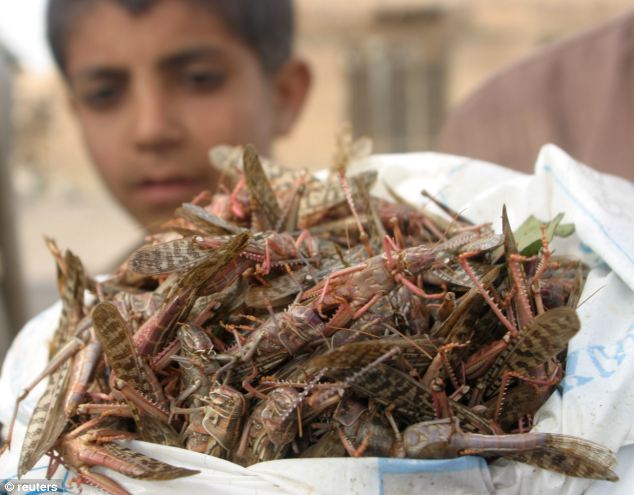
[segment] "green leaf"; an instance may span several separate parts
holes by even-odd
[[[554,235],[560,237],[567,237],[571,235],[575,232],[575,225],[572,223],[568,223],[566,224],[561,224],[557,226],[554,232]]]
[[[520,254],[527,256],[531,256],[537,254],[542,246],[542,238],[541,225],[545,226],[546,237],[550,243],[554,236],[565,237],[570,236],[575,231],[574,224],[560,224],[564,216],[564,213],[560,213],[548,223],[542,221],[531,215],[524,222],[514,233]]]

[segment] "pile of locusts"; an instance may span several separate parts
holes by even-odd
[[[567,342],[581,327],[575,310],[585,277],[585,267],[574,259],[552,256],[548,247],[557,222],[513,234],[503,212],[503,235],[495,234],[489,225],[476,225],[439,204],[435,214],[415,208],[394,195],[392,202],[368,194],[377,174],[369,172],[347,177],[343,171],[355,145],[342,139],[336,166],[327,181],[262,163],[251,146],[226,162],[233,187],[215,194],[203,193],[177,210],[174,217],[114,274],[98,281],[86,275],[78,258],[48,242],[57,262],[63,310],[59,326],[50,345],[51,361],[38,380],[48,375],[50,381],[29,422],[19,462],[19,475],[25,474],[44,455],[76,472],[79,480],[115,494],[127,493],[120,485],[90,467],[104,466],[134,478],[161,480],[196,474],[132,451],[114,441],[133,438],[192,450],[245,465],[288,457],[387,456],[417,458],[446,458],[469,454],[508,458],[572,476],[616,481],[613,453],[602,446],[570,436],[530,432],[532,417],[560,381]]]

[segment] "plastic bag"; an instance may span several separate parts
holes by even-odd
[[[379,182],[374,193],[389,197],[383,182],[413,203],[425,203],[420,190],[425,189],[475,222],[493,221],[497,231],[501,230],[501,207],[506,204],[513,229],[531,214],[545,221],[565,211],[565,222],[574,222],[577,232],[569,238],[555,241],[553,247],[558,254],[576,254],[592,267],[578,309],[583,328],[570,343],[566,373],[561,393],[555,392],[535,417],[535,430],[580,436],[619,451],[617,472],[623,480],[615,484],[567,477],[503,459],[488,466],[482,458],[470,457],[444,461],[369,458],[279,460],[243,468],[228,462],[184,450],[138,442],[128,442],[132,448],[173,464],[202,470],[200,475],[167,482],[143,482],[107,472],[132,493],[196,493],[204,491],[221,494],[402,494],[432,490],[439,493],[559,494],[578,494],[589,488],[592,495],[627,493],[628,481],[634,477],[634,433],[632,429],[634,402],[634,287],[634,187],[623,179],[601,174],[578,163],[551,144],[542,149],[533,175],[521,174],[495,165],[456,156],[428,153],[372,156],[356,167],[356,171],[373,167],[379,171]],[[58,304],[29,322],[14,342],[5,361],[0,382],[0,422],[8,423],[16,396],[46,363],[47,341],[57,324]],[[39,385],[20,408],[14,447],[0,459],[0,479],[14,479],[24,427],[45,385]],[[41,478],[48,459],[42,459],[27,477]],[[54,477],[68,479],[62,469]]]

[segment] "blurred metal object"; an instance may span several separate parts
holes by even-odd
[[[14,196],[8,162],[11,138],[12,82],[13,70],[15,62],[8,53],[4,51],[0,44],[0,363],[1,363],[11,341],[24,322],[25,318],[23,293],[18,258],[14,217]]]
[[[448,51],[453,19],[450,10],[439,5],[407,7],[400,6],[387,6],[377,10],[373,17],[370,35],[366,32],[350,40],[346,54],[346,67],[348,83],[348,115],[356,134],[370,136],[378,153],[414,151],[431,148],[444,117],[448,83]]]

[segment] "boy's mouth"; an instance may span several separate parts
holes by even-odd
[[[147,179],[138,183],[135,188],[141,200],[151,204],[176,204],[185,201],[191,200],[203,187],[200,180],[182,177],[174,177],[165,179]]]

